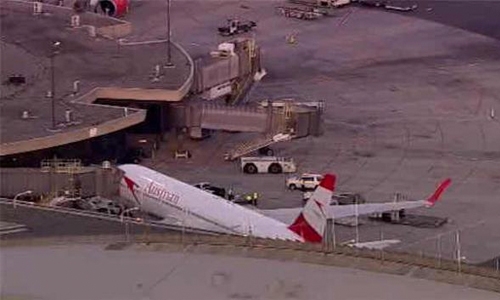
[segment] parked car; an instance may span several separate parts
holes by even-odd
[[[286,180],[286,185],[288,189],[293,190],[297,189],[308,190],[312,190],[316,188],[319,184],[323,178],[323,175],[317,174],[316,174],[305,173],[300,176],[294,176],[287,179]]]
[[[78,204],[81,209],[98,212],[107,214],[118,215],[122,212],[122,207],[113,201],[111,200],[98,197],[94,197],[87,199],[82,199]]]

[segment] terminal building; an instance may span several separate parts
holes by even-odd
[[[132,23],[88,12],[78,13],[69,8],[40,3],[36,5],[29,1],[4,0],[0,9],[2,33],[0,44],[2,69],[1,80],[0,167],[40,167],[43,160],[53,158],[80,159],[84,165],[107,160],[118,163],[133,162],[139,141],[142,149],[155,149],[163,140],[167,132],[181,132],[193,138],[203,138],[206,130],[226,130],[271,134],[290,129],[298,136],[320,133],[318,109],[303,108],[285,109],[273,106],[241,106],[250,87],[266,73],[260,65],[260,49],[252,38],[240,38],[224,42],[208,55],[193,60],[181,46],[173,42],[124,42],[120,40],[132,31]],[[295,113],[293,122],[290,121],[290,112]],[[168,49],[171,53],[169,62],[166,54]]]

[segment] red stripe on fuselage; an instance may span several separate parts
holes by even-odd
[[[318,243],[322,241],[322,236],[316,232],[314,228],[307,222],[302,213],[301,213],[294,222],[294,223],[287,228],[302,237],[305,241],[313,243]]]

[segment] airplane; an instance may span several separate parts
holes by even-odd
[[[267,210],[255,210],[240,205],[143,166],[134,164],[125,164],[117,167],[124,173],[120,183],[119,193],[121,197],[133,202],[142,211],[162,218],[161,222],[169,224],[173,223],[192,228],[230,234],[304,242],[318,243],[322,241],[325,230],[327,219],[414,208],[425,206],[429,207],[434,205],[439,199],[441,195],[451,183],[451,179],[444,180],[430,197],[424,200],[336,206],[329,205],[335,187],[336,179],[335,174],[326,174],[304,207]]]

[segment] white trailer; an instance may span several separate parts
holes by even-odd
[[[206,91],[202,94],[202,98],[203,98],[207,100],[212,100],[232,93],[232,83],[233,82],[229,81],[213,87]]]
[[[267,157],[241,157],[241,168],[244,173],[252,174],[259,173],[272,173],[276,174],[281,173],[291,173],[296,172],[297,168],[295,163],[292,158],[274,157],[269,156]]]

